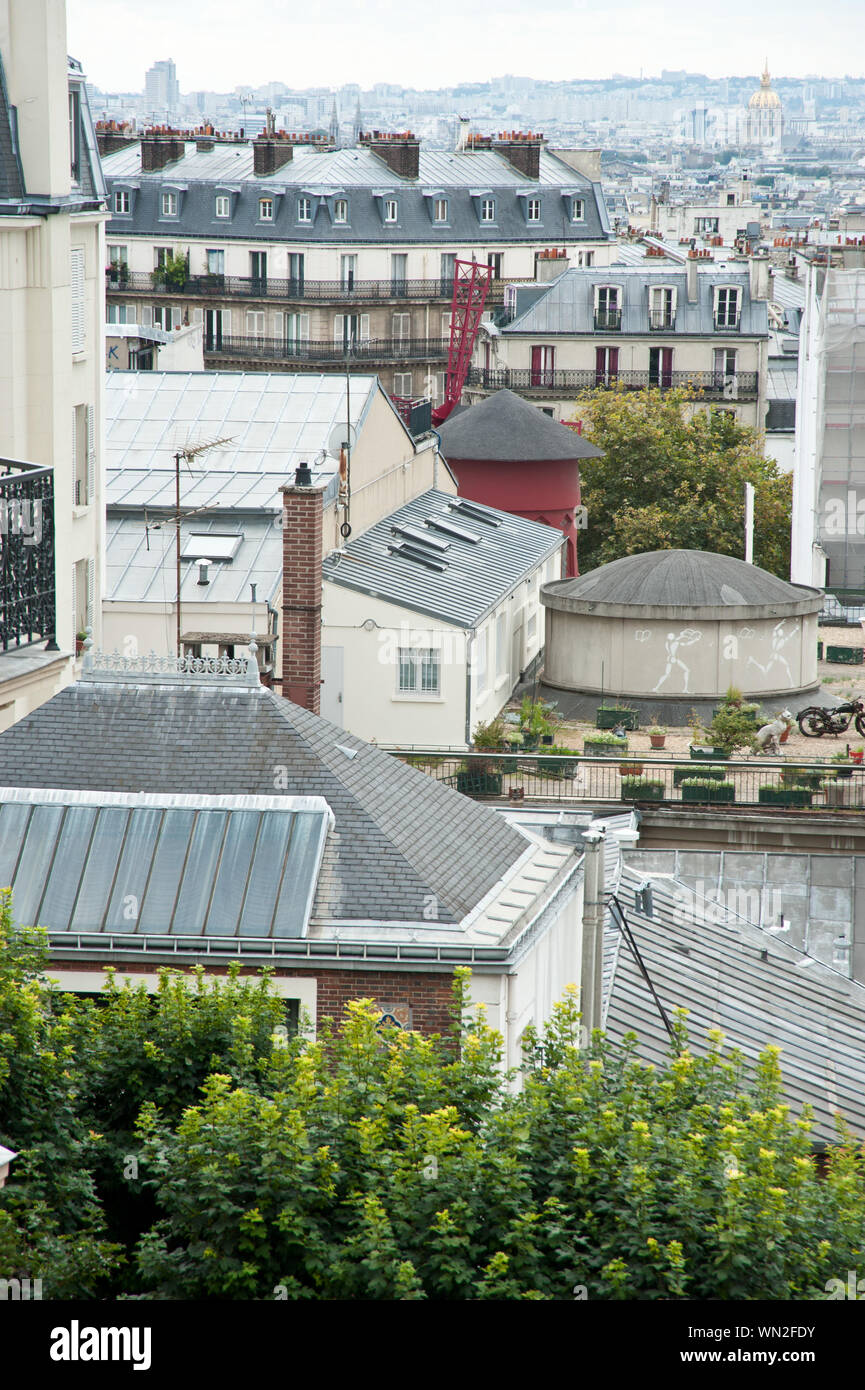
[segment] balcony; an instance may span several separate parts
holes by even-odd
[[[313,362],[317,364],[344,368],[346,360],[346,347],[342,342],[326,341],[300,341],[281,338],[228,336],[212,333],[205,336],[204,351],[209,358],[277,361],[291,364]],[[397,363],[422,360],[447,362],[450,341],[444,338],[426,339],[405,338],[401,339],[378,339],[352,342],[350,353],[350,362]]]
[[[45,640],[53,644],[55,635],[55,586],[53,469],[17,461],[0,460],[0,652],[4,653]]]
[[[705,400],[756,401],[758,393],[758,373],[738,372],[731,377],[715,372],[673,372],[626,371],[599,373],[595,369],[575,370],[550,370],[512,369],[490,370],[473,366],[468,372],[467,385],[489,391],[505,387],[515,391],[541,395],[567,395],[600,387],[619,387],[626,390],[641,390],[651,387],[666,390],[684,387],[691,387]]]
[[[191,275],[181,282],[166,284],[158,272],[139,272],[110,267],[106,268],[106,288],[109,295],[124,296],[143,294],[163,298],[282,300],[325,303],[410,301],[451,300],[453,292],[453,279],[446,277],[431,279],[408,279],[393,277],[380,280],[310,280],[305,278],[243,277],[220,274]],[[505,284],[532,283],[530,279],[519,281],[510,278],[491,282],[485,306],[494,307],[503,302]]]
[[[740,326],[740,315],[738,312],[732,313],[720,313],[716,312],[713,319],[715,331],[720,332],[735,332],[739,330]]]
[[[650,309],[649,314],[649,326],[651,331],[672,331],[675,329],[676,317],[675,311],[671,309]]]
[[[596,309],[594,315],[594,327],[596,331],[621,331],[621,308],[613,307],[605,309]]]

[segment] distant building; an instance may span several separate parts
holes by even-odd
[[[767,64],[762,75],[760,88],[749,99],[745,131],[745,144],[776,149],[781,145],[784,126],[784,120],[780,99],[772,87]]]
[[[155,114],[175,112],[179,106],[180,96],[179,85],[176,75],[176,68],[172,59],[157,61],[145,74],[145,100],[147,107]]]

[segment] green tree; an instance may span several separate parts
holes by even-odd
[[[588,392],[575,403],[587,436],[604,451],[603,456],[582,462],[582,501],[588,510],[588,528],[579,543],[579,568],[584,572],[622,556],[659,549],[698,549],[742,558],[744,546],[744,483],[751,482],[755,489],[754,563],[782,577],[789,577],[792,484],[790,476],[781,473],[775,461],[761,455],[758,433],[722,410],[693,408],[699,394],[690,389],[628,391],[621,387]]]

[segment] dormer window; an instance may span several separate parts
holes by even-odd
[[[735,286],[717,286],[715,292],[715,328],[720,329],[724,328],[729,329],[737,328],[739,324],[740,308],[740,288]]]
[[[618,331],[621,327],[621,313],[620,288],[616,286],[600,286],[596,288],[594,324],[596,330],[609,331]]]
[[[334,210],[333,217],[334,223],[339,223],[344,224],[348,222],[348,200],[339,198],[334,201]]]
[[[398,204],[396,200],[391,199],[385,200],[384,211],[384,221],[387,223],[396,223],[398,219]]]
[[[161,212],[163,217],[176,217],[178,208],[178,200],[176,192],[163,192],[161,195]]]
[[[297,205],[297,219],[299,222],[308,223],[312,222],[312,200],[308,197],[299,197]]]
[[[434,200],[433,211],[434,222],[447,222],[448,218],[448,200],[444,198]]]
[[[540,222],[541,218],[541,202],[540,198],[529,198],[527,201],[527,221],[532,222]]]
[[[571,201],[570,216],[572,221],[583,221],[585,214],[585,203],[583,199],[574,197]]]
[[[259,219],[262,221],[273,221],[273,212],[274,206],[272,198],[263,198],[259,200]]]
[[[480,218],[481,222],[495,222],[495,200],[491,198],[482,198],[480,206]]]
[[[123,215],[130,213],[130,195],[128,191],[116,191],[113,198],[114,206],[114,213]]]
[[[228,219],[230,216],[230,198],[226,195],[220,195],[215,198],[215,215],[217,219]]]
[[[651,286],[649,306],[650,314],[650,329],[655,330],[671,329],[675,326],[676,308],[676,287],[662,286]]]

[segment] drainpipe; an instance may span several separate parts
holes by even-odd
[[[477,633],[473,631],[467,634],[466,647],[466,699],[465,722],[465,740],[467,747],[471,745],[471,686],[472,668],[474,649]]]
[[[580,993],[583,1035],[586,1040],[585,1046],[590,1045],[592,1031],[601,1026],[602,1010],[605,855],[605,834],[603,829],[588,829],[582,836],[584,847],[584,887]]]
[[[441,445],[440,434],[434,430],[429,431],[434,435],[436,442],[436,447],[434,453],[433,478],[433,488],[438,491],[439,456]]]

